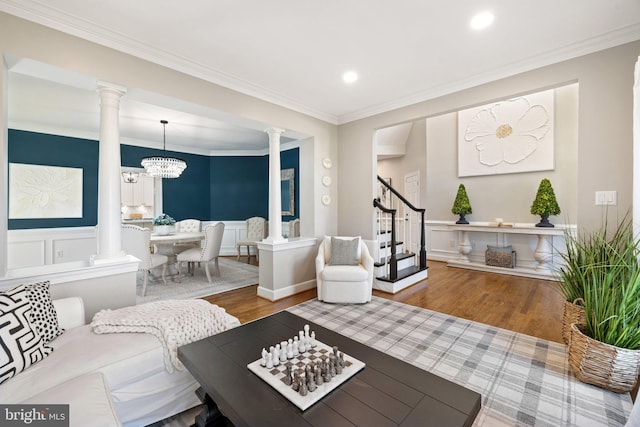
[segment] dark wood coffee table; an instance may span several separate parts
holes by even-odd
[[[311,322],[288,312],[284,311],[179,348],[178,357],[202,387],[198,394],[209,406],[196,420],[196,425],[276,427],[295,426],[471,426],[481,406],[481,395]],[[302,329],[304,324],[309,324],[319,340],[329,345],[336,345],[347,354],[366,363],[366,367],[307,410],[302,411],[248,369],[246,365],[259,358],[261,349],[295,335]]]

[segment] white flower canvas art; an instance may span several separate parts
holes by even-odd
[[[73,168],[25,164],[9,163],[9,219],[67,218],[82,218],[82,194],[83,180],[81,168]]]
[[[550,170],[554,170],[554,90],[548,90],[542,92],[459,111],[458,116],[458,177],[483,175],[502,174]]]

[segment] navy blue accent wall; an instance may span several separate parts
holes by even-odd
[[[178,179],[163,179],[162,183],[163,195],[163,211],[177,220],[192,218],[207,221],[212,219],[210,208],[211,195],[209,190],[210,168],[210,158],[206,156],[168,151],[164,154],[162,150],[126,145],[121,145],[121,165],[129,167],[141,167],[140,161],[144,156],[165,155],[183,159],[187,163],[187,167]]]
[[[210,185],[211,193],[211,218],[218,220],[243,220],[255,216],[268,218],[269,166],[269,156],[240,156],[210,157],[211,173]],[[288,221],[299,217],[299,148],[281,152],[281,169],[295,168],[295,216],[283,216],[283,220]]]
[[[208,220],[244,220],[253,216],[268,217],[268,156],[205,156],[168,151],[167,155],[183,158],[188,165],[179,179],[163,179],[163,198],[164,212],[178,220],[189,218]],[[53,228],[83,226],[95,226],[97,222],[98,163],[99,145],[98,141],[9,129],[8,159],[10,163],[20,163],[83,168],[83,218],[9,220],[8,229]],[[286,221],[299,217],[299,148],[281,152],[281,169],[295,168],[295,215],[282,218]],[[121,164],[128,167],[141,167],[140,162],[142,157],[162,154],[162,150],[126,145],[121,145]]]
[[[10,129],[8,129],[8,163],[19,163],[78,168],[83,168],[83,218],[21,219],[8,219],[8,229],[56,228],[63,227],[96,226],[97,222],[98,163],[99,144],[95,141]]]
[[[220,220],[244,220],[250,217],[257,216],[268,218],[268,156],[221,156],[210,158],[211,170],[210,188],[211,192],[211,217]]]

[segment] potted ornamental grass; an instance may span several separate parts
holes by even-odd
[[[535,198],[530,209],[530,213],[534,215],[539,215],[541,218],[540,222],[535,225],[537,227],[555,227],[551,222],[550,224],[548,217],[553,215],[557,215],[561,213],[561,211],[556,199],[554,191],[550,181],[546,178],[541,181]]]
[[[472,213],[472,208],[468,197],[466,191],[464,184],[460,184],[458,189],[454,203],[451,210],[453,214],[459,215],[459,218],[456,222],[456,224],[469,224],[465,217],[467,215]]]
[[[156,234],[163,235],[167,235],[175,231],[175,226],[176,220],[170,216],[164,213],[163,213],[153,219],[154,231]]]
[[[569,365],[579,380],[616,392],[628,392],[634,387],[640,370],[640,271],[638,241],[633,232],[632,220],[628,214],[615,228],[613,233],[608,232],[606,220],[599,230],[583,233],[567,240],[567,254],[563,255],[565,263],[560,273],[560,286],[568,302],[570,298],[579,299],[584,309],[584,319],[573,321],[570,326],[568,349]]]
[[[568,345],[572,322],[583,326],[586,322],[584,304],[585,291],[596,274],[605,275],[607,267],[616,264],[621,249],[612,250],[615,248],[623,248],[632,230],[630,221],[626,218],[618,224],[613,233],[608,230],[607,220],[598,230],[588,232],[584,231],[579,234],[567,228],[564,233],[565,251],[560,253],[562,264],[557,273],[557,278],[560,290],[565,299],[563,315],[562,336],[564,341]]]

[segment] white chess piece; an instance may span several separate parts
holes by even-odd
[[[306,346],[304,338],[304,335],[302,331],[299,331],[299,337],[298,341],[299,347],[299,353],[303,354],[306,350]]]
[[[305,324],[303,328],[304,330],[304,334],[306,339],[309,340],[310,336],[310,328],[308,324]]]
[[[310,342],[312,347],[316,347],[317,345],[315,335],[315,331],[312,331],[311,333]]]
[[[263,348],[261,354],[262,358],[260,363],[262,367],[266,366],[266,358],[267,352],[265,348]]]
[[[273,354],[271,353],[267,353],[266,358],[266,368],[269,369],[273,368]]]
[[[280,345],[278,343],[274,349],[272,346],[273,350],[271,354],[272,356],[272,362],[274,367],[278,366],[279,364],[279,349]]]
[[[293,353],[294,357],[298,356],[300,354],[299,351],[299,345],[298,338],[296,335],[293,339]]]
[[[280,344],[280,352],[279,356],[280,358],[280,362],[282,363],[286,362],[287,358],[287,341],[282,341]]]
[[[287,359],[291,359],[294,357],[293,344],[293,340],[291,339],[288,340],[287,349]]]

